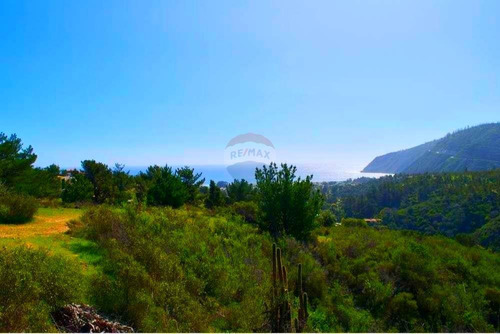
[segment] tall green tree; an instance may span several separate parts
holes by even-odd
[[[260,220],[263,227],[268,229],[272,235],[276,238],[284,234],[288,234],[300,240],[306,239],[315,227],[315,218],[319,213],[323,202],[323,198],[319,191],[314,189],[312,181],[312,176],[307,176],[304,180],[296,176],[296,167],[285,164],[281,164],[280,170],[275,163],[271,163],[268,167],[264,166],[262,169],[257,168],[255,174],[257,185],[257,200],[260,211]]]
[[[94,194],[93,198],[96,203],[104,203],[108,201],[113,201],[113,197],[114,193],[113,188],[113,174],[110,168],[106,165],[102,163],[99,163],[94,160],[86,160],[82,162],[82,166],[83,172],[86,178],[92,183],[94,190]]]
[[[228,196],[229,202],[232,203],[243,201],[248,201],[252,199],[254,191],[253,185],[244,179],[239,180],[235,180],[226,187],[227,192]]]
[[[208,192],[208,196],[205,200],[205,207],[211,209],[219,206],[223,206],[225,204],[225,200],[224,195],[221,190],[216,184],[213,180],[211,180]]]
[[[193,169],[186,166],[183,167],[178,169],[177,168],[176,173],[180,178],[183,183],[186,187],[189,195],[188,199],[188,203],[194,203],[198,196],[201,187],[205,181],[205,179],[201,177],[203,173],[195,173]]]
[[[7,187],[11,187],[15,184],[19,177],[27,171],[31,169],[37,157],[33,152],[33,148],[30,146],[23,148],[22,140],[14,134],[8,136],[3,133],[0,133],[0,182],[4,183]]]
[[[58,165],[52,165],[45,168],[32,168],[25,171],[21,176],[17,178],[17,182],[13,185],[12,189],[16,192],[33,196],[39,198],[58,198],[61,194],[61,181],[58,177],[60,172]]]
[[[141,174],[141,177],[148,181],[147,202],[150,205],[170,206],[176,208],[183,206],[189,198],[189,192],[179,176],[171,170],[173,169],[167,166],[162,167],[156,166],[150,166],[146,172]]]
[[[114,168],[112,172],[113,184],[113,197],[115,203],[121,203],[125,202],[130,199],[131,199],[132,195],[131,191],[134,185],[134,181],[132,177],[129,173],[124,171],[124,165],[116,163]]]
[[[87,179],[83,173],[74,172],[70,180],[64,184],[64,188],[62,192],[62,201],[66,203],[85,202],[92,201],[94,194],[94,187],[92,183]]]

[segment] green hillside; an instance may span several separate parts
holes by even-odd
[[[500,170],[473,172],[424,174],[414,175],[400,174],[355,182],[327,183],[321,184],[321,189],[328,203],[334,203],[346,217],[362,218],[379,217],[384,225],[394,229],[414,230],[427,234],[442,234],[450,237],[465,236],[469,239],[467,243],[479,244],[492,249],[500,250],[500,231],[499,227],[500,217]]]
[[[491,123],[468,128],[449,134],[443,138],[408,149],[376,157],[362,172],[399,173],[405,173],[412,174],[430,172],[453,172],[469,170],[474,171],[488,170],[500,168],[500,123]]]

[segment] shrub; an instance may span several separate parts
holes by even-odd
[[[270,276],[271,266],[265,252],[271,248],[269,237],[258,233],[255,227],[221,216],[215,216],[205,210],[189,207],[188,209],[150,208],[147,212],[119,211],[103,208],[89,210],[81,219],[80,234],[97,241],[106,251],[107,255],[103,265],[104,275],[96,275],[93,281],[92,303],[105,313],[121,317],[139,331],[209,332],[242,331],[249,332],[258,330],[266,320],[266,302],[270,296],[271,290]]]
[[[496,293],[500,280],[498,273],[500,258],[497,254],[476,248],[465,247],[450,238],[424,236],[418,233],[411,233],[362,227],[348,227],[344,225],[322,230],[322,235],[317,235],[309,247],[327,274],[328,280],[335,282],[328,294],[315,302],[342,324],[344,331],[396,332],[470,332],[474,331],[483,332],[498,330],[498,306],[500,293]],[[370,325],[366,328],[363,322]]]
[[[2,195],[0,195],[0,223],[24,223],[29,221],[32,219],[38,208],[38,203],[36,199],[30,196],[17,194],[13,193],[5,193]]]
[[[324,226],[328,227],[331,226],[337,222],[335,215],[332,212],[328,210],[323,210],[319,215],[317,219],[320,226]]]
[[[90,207],[83,216],[78,220],[71,220],[68,224],[71,234],[78,237],[83,237],[93,241],[100,241],[113,238],[126,243],[126,233],[123,219],[121,215],[117,215],[110,207],[104,206]]]
[[[0,249],[0,332],[23,332],[28,331],[35,332],[58,331],[51,323],[50,313],[70,302],[80,302],[82,294],[81,273],[78,264],[63,258],[49,255],[46,251],[29,249],[24,247],[10,249]]]
[[[258,211],[258,207],[256,203],[254,202],[237,202],[233,204],[232,203],[231,209],[237,214],[243,217],[246,222],[251,223],[256,223],[257,221]]]
[[[346,227],[368,227],[368,224],[362,219],[348,218],[344,218],[343,220],[342,218],[341,224]]]

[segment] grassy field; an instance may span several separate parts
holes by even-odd
[[[65,225],[70,220],[79,218],[82,213],[82,209],[52,208],[40,208],[32,221],[24,224],[0,224],[0,238],[5,238],[24,239],[39,236],[45,236],[64,233],[69,228]]]
[[[51,253],[78,259],[84,269],[84,273],[90,274],[98,270],[98,265],[102,258],[102,254],[96,244],[90,241],[78,238],[74,238],[64,233],[68,230],[67,222],[73,219],[78,219],[84,211],[80,209],[56,208],[40,208],[37,213],[33,221],[25,224],[0,224],[0,247],[8,247],[23,246],[46,249]]]

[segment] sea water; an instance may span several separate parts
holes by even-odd
[[[390,174],[376,173],[362,173],[355,169],[351,170],[347,170],[331,164],[298,164],[294,164],[297,168],[297,176],[304,178],[309,175],[313,175],[313,182],[344,181],[350,179],[356,179],[362,177],[378,178]],[[190,165],[189,167],[194,169],[196,173],[202,173],[202,178],[205,178],[205,182],[207,185],[211,179],[217,182],[221,181],[232,182],[233,178],[229,173],[225,165]],[[141,166],[129,167],[125,166],[124,170],[129,171],[131,175],[136,175],[147,170],[147,166]],[[175,170],[176,168],[183,167],[181,165],[170,165]]]

